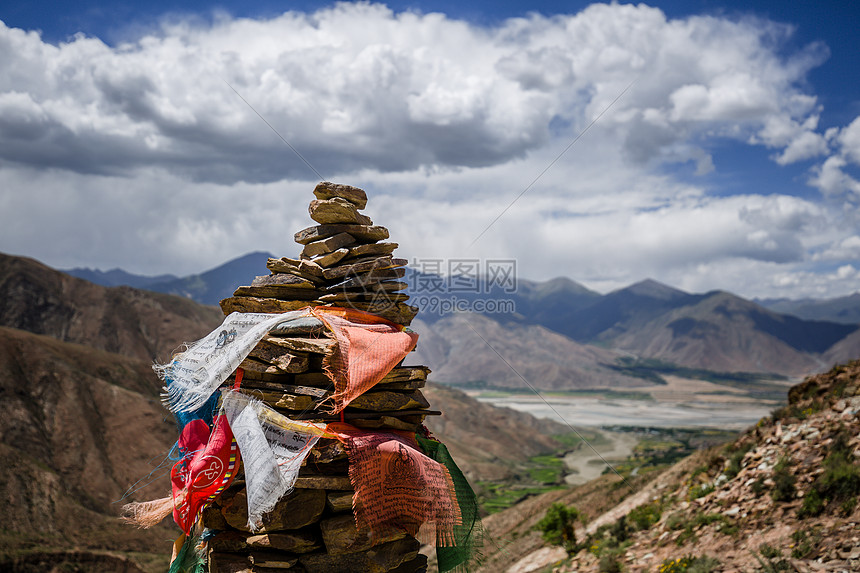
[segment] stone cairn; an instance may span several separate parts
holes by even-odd
[[[405,533],[373,540],[367,531],[357,530],[352,509],[353,493],[348,473],[349,463],[345,447],[335,439],[320,439],[305,461],[294,487],[263,520],[263,529],[251,534],[247,524],[247,498],[242,474],[202,513],[203,526],[219,532],[209,542],[208,564],[210,573],[301,571],[308,573],[357,572],[388,572],[409,573],[427,570],[427,557],[418,553],[420,542]],[[280,313],[309,306],[330,305],[366,311],[407,327],[419,309],[405,303],[409,296],[403,293],[406,260],[393,258],[396,243],[384,242],[389,232],[359,212],[368,203],[364,190],[325,182],[316,186],[309,216],[320,225],[297,232],[294,239],[303,247],[299,258],[268,259],[269,275],[256,277],[250,286],[240,286],[231,297],[220,302],[225,315],[233,312]],[[341,415],[328,415],[318,408],[331,394],[333,384],[323,370],[323,358],[333,350],[334,341],[323,334],[321,327],[298,327],[287,333],[263,338],[241,365],[243,372],[240,390],[293,419],[324,423],[341,419]],[[343,420],[358,428],[417,431],[427,415],[436,415],[420,391],[429,372],[428,367],[398,365],[378,384],[352,401],[343,412]]]

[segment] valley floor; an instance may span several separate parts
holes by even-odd
[[[666,428],[707,427],[741,430],[763,418],[783,402],[763,395],[761,386],[742,388],[695,379],[665,376],[666,384],[636,388],[636,393],[599,392],[554,393],[544,392],[539,396],[533,393],[475,392],[469,393],[480,400],[500,407],[507,407],[528,413],[540,418],[547,418],[576,427],[643,426]],[[782,387],[782,396],[793,381],[773,381],[765,388]]]

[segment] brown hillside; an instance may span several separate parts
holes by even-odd
[[[122,495],[134,482],[150,473],[165,456],[176,438],[176,427],[158,399],[160,383],[151,370],[149,363],[9,328],[0,328],[0,396],[5,410],[0,420],[0,443],[5,467],[0,476],[0,501],[3,515],[0,554],[8,557],[28,550],[77,547],[82,550],[110,550],[116,552],[163,550],[163,540],[174,535],[170,530],[141,531],[118,524]],[[132,499],[149,499],[166,495],[170,487],[163,470],[153,478],[153,484],[132,495]],[[28,570],[27,559],[21,558],[20,571]],[[0,556],[0,569],[12,566]],[[67,554],[56,559],[70,559]]]
[[[845,363],[854,357],[860,355],[860,330],[858,330],[836,343],[824,354],[823,359],[828,365]]]
[[[625,376],[605,366],[614,363],[618,355],[614,352],[593,346],[578,343],[562,335],[538,325],[503,324],[478,314],[453,314],[430,325],[419,320],[414,321],[412,328],[421,335],[415,358],[432,367],[435,380],[454,383],[482,382],[495,387],[524,388],[529,386],[504,362],[506,361],[531,384],[540,389],[626,388],[647,385],[643,380]],[[503,356],[505,361],[501,360],[496,352]]]
[[[224,319],[220,309],[200,305],[187,299],[124,287],[105,288],[54,270],[31,259],[0,254],[0,325],[46,335],[68,342],[83,344],[102,350],[149,361],[156,359],[164,361],[182,343],[197,340],[209,332]]]
[[[826,366],[815,355],[800,351],[775,337],[757,328],[753,317],[755,311],[764,312],[752,303],[728,293],[722,293],[706,298],[697,304],[683,307],[668,312],[613,339],[613,347],[641,354],[645,357],[657,358],[686,366],[724,372],[765,372],[794,376],[819,371]]]

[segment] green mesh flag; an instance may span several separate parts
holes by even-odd
[[[205,573],[206,569],[205,561],[197,550],[197,546],[200,540],[200,536],[194,536],[188,535],[181,548],[173,562],[171,564],[168,573]]]
[[[446,547],[437,546],[436,550],[439,571],[444,572],[454,570],[467,571],[472,563],[476,564],[480,562],[483,542],[483,532],[482,525],[478,512],[477,497],[463,474],[453,460],[445,445],[438,441],[416,435],[416,439],[426,455],[446,467],[453,481],[462,519],[462,525],[454,525],[454,533],[455,545]]]

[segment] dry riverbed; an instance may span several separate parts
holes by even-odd
[[[577,485],[585,483],[601,475],[608,465],[624,460],[631,455],[639,440],[637,436],[630,433],[612,432],[604,430],[595,430],[603,437],[599,440],[594,440],[588,444],[584,444],[576,450],[566,454],[563,460],[568,473],[565,478],[565,482],[570,485]]]
[[[669,428],[708,427],[742,430],[767,415],[780,405],[780,401],[760,399],[743,389],[701,380],[689,379],[669,375],[665,377],[667,384],[635,388],[646,399],[616,397],[611,393],[603,395],[596,391],[588,395],[537,394],[470,393],[481,401],[526,412],[538,417],[549,418],[574,427],[636,426]],[[787,389],[794,381],[784,383]]]

